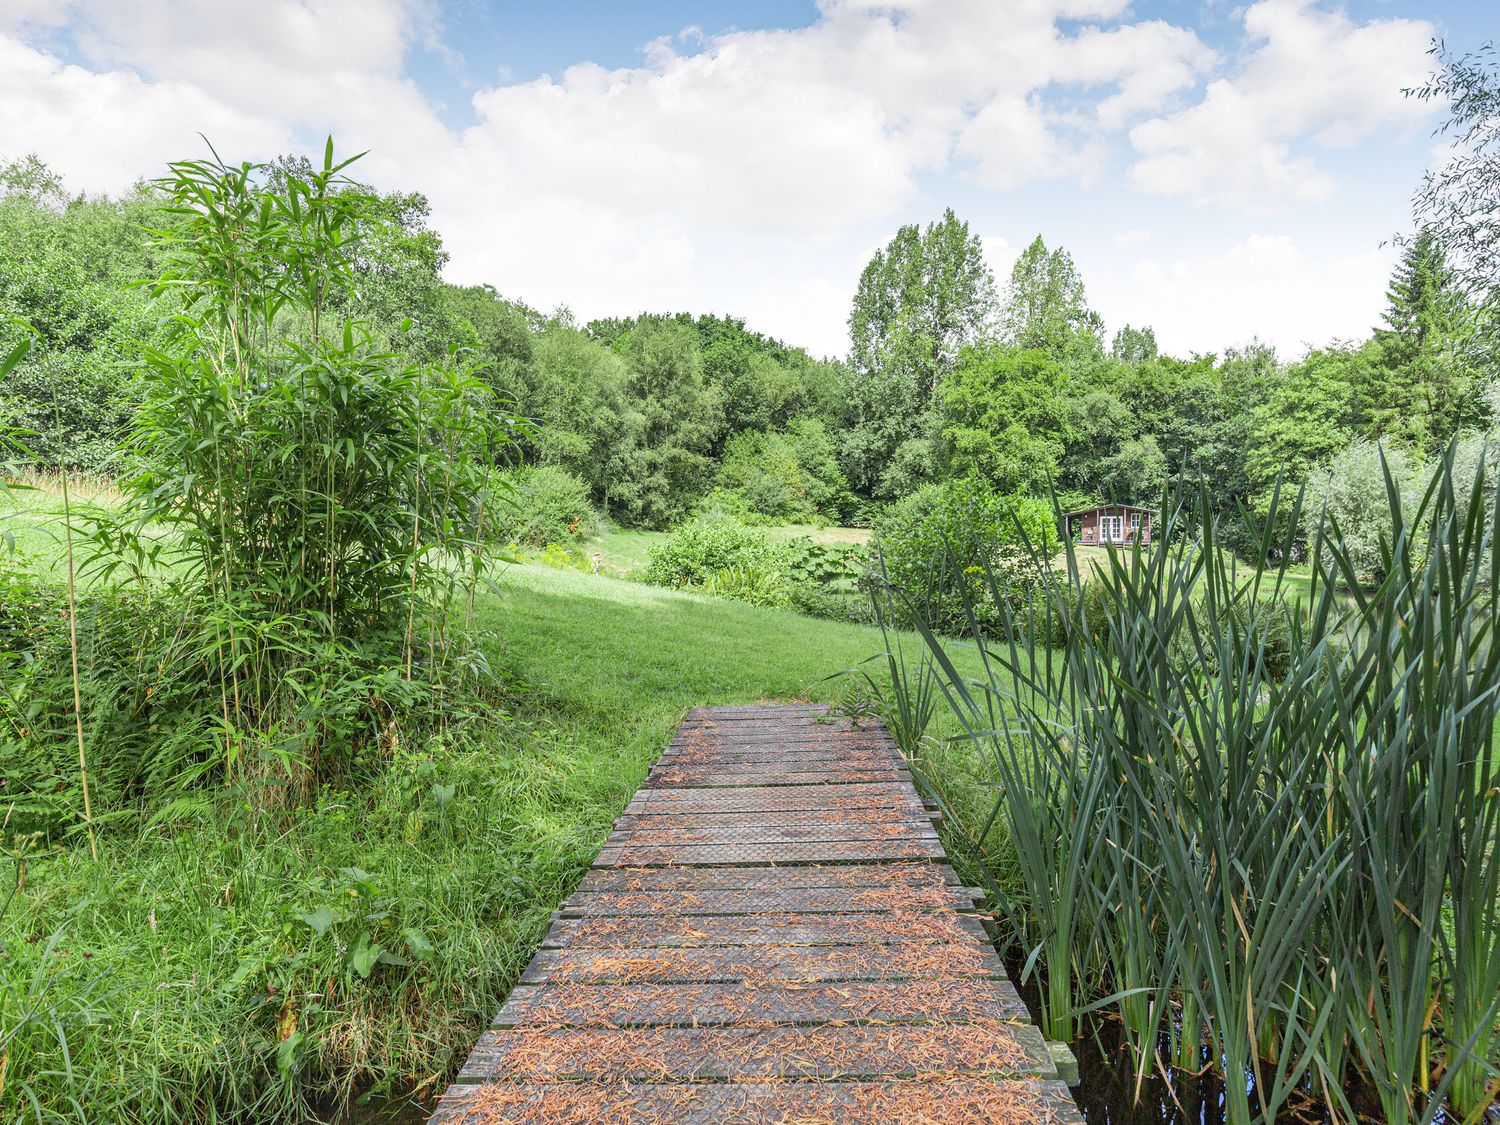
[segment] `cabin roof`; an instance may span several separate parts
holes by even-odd
[[[1138,512],[1142,513],[1159,514],[1159,510],[1153,508],[1117,503],[1105,503],[1062,513],[1063,518],[1098,512],[1102,512],[1106,509],[1115,509],[1128,513]]]

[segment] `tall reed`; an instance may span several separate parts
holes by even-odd
[[[1028,969],[1044,969],[1043,1020],[1048,1035],[1070,1037],[1078,1014],[1102,1006],[1118,1013],[1139,1078],[1158,1067],[1198,1068],[1201,1049],[1223,1074],[1226,1117],[1235,1124],[1270,1119],[1299,1092],[1322,1095],[1336,1119],[1355,1118],[1354,1085],[1373,1087],[1387,1121],[1431,1121],[1444,1099],[1474,1121],[1493,1094],[1500,973],[1496,894],[1500,785],[1493,739],[1500,710],[1500,646],[1495,645],[1497,492],[1486,479],[1456,480],[1450,457],[1418,503],[1405,509],[1391,481],[1392,524],[1382,541],[1381,584],[1364,590],[1337,527],[1326,520],[1311,544],[1313,587],[1298,605],[1286,576],[1296,543],[1278,540],[1276,528],[1298,527],[1301,498],[1276,495],[1262,522],[1256,566],[1244,582],[1221,544],[1207,489],[1181,487],[1167,503],[1155,547],[1109,552],[1097,567],[1074,555],[1034,558],[1061,643],[1049,648],[1035,608],[1018,609],[992,573],[983,613],[967,606],[968,634],[983,656],[983,676],[966,679],[951,661],[923,600],[897,589],[940,671],[944,697],[996,791],[992,813],[1007,823],[1026,906],[1010,918]]]

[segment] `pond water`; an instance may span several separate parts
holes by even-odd
[[[1080,1085],[1072,1091],[1089,1125],[1187,1125],[1224,1125],[1223,1080],[1213,1074],[1171,1070],[1166,1078],[1157,1073],[1142,1083],[1139,1098],[1130,1077],[1131,1067],[1123,1051],[1116,1024],[1102,1020],[1091,1030],[1092,1040],[1072,1045],[1080,1066]],[[1332,1121],[1322,1100],[1309,1095],[1299,1104],[1291,1105],[1276,1118],[1277,1125],[1325,1125]],[[1362,1122],[1382,1122],[1381,1110],[1372,1089],[1346,1091]],[[1457,1125],[1461,1117],[1439,1112],[1433,1125]],[[1486,1122],[1500,1125],[1500,1102],[1490,1108]]]
[[[1136,1088],[1119,1023],[1112,1018],[1100,1018],[1085,1027],[1084,1037],[1070,1045],[1079,1063],[1080,1082],[1072,1091],[1088,1125],[1226,1125],[1223,1078],[1208,1068],[1208,1051],[1203,1052],[1204,1072],[1198,1073],[1171,1067],[1165,1076],[1156,1070]],[[1332,1120],[1322,1099],[1309,1093],[1277,1115],[1276,1125],[1330,1125]],[[1345,1091],[1361,1120],[1373,1123],[1384,1120],[1374,1089],[1356,1089]],[[1039,1010],[1039,995],[1034,983],[1020,985],[1020,963],[1007,957],[1007,967],[1035,1021]],[[1457,1125],[1462,1117],[1439,1112],[1433,1125]],[[1487,1125],[1500,1125],[1500,1103],[1494,1104],[1485,1120]],[[1164,1040],[1159,1046],[1163,1057],[1169,1057],[1171,1044]],[[1247,1077],[1247,1088],[1254,1089]]]

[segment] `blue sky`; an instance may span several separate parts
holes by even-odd
[[[1386,242],[1409,223],[1409,194],[1443,149],[1432,135],[1441,111],[1400,96],[1428,72],[1427,44],[1436,35],[1462,51],[1495,34],[1493,4],[1263,0],[1248,4],[1109,0],[821,0],[498,3],[459,0],[10,0],[0,6],[0,157],[36,151],[81,191],[116,191],[212,138],[220,150],[248,159],[314,146],[330,131],[344,150],[371,149],[360,173],[382,187],[425,191],[451,254],[450,279],[485,282],[547,310],[566,303],[580,318],[657,309],[732,312],[759,329],[829,355],[846,349],[845,317],[861,265],[902,223],[932,221],[949,205],[981,236],[1002,282],[1016,251],[1036,234],[1071,251],[1107,324],[1146,323],[1179,355],[1269,339],[1285,355],[1365,333],[1378,318],[1393,253]]]

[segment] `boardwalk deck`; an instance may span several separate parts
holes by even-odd
[[[575,894],[564,903],[535,957],[432,1118],[431,1125],[713,1122],[898,1123],[997,1122],[1003,1125],[1060,1125],[1082,1121],[1047,1049],[994,953],[970,889],[960,886],[894,743],[880,727],[829,720],[818,706],[759,706],[694,710],[632,801]]]

